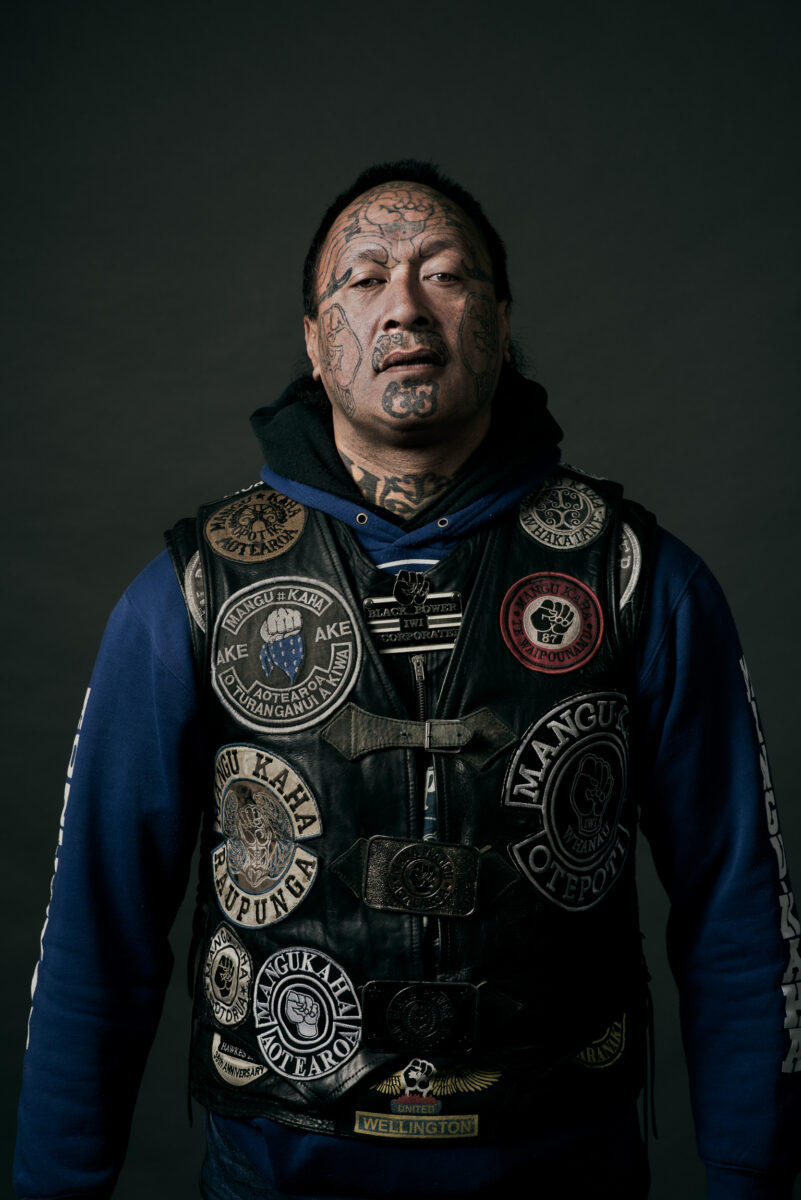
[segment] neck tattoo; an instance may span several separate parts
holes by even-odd
[[[412,472],[400,475],[377,475],[356,463],[340,450],[340,456],[363,496],[371,503],[405,519],[410,517],[446,489],[454,476],[438,474],[432,471]]]

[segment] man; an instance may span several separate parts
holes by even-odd
[[[328,209],[312,244],[304,272],[305,332],[312,373],[252,419],[267,458],[261,482],[204,508],[168,534],[169,550],[136,580],[111,618],[76,740],[53,894],[34,999],[20,1123],[16,1179],[20,1197],[107,1196],[119,1171],[133,1100],[169,973],[168,926],[183,893],[200,814],[204,813],[193,964],[192,1089],[211,1114],[202,1186],[205,1198],[487,1195],[509,1184],[543,1195],[646,1196],[649,1178],[635,1106],[646,1075],[648,1000],[633,876],[636,809],[671,899],[670,953],[680,988],[698,1134],[712,1197],[789,1197],[797,1161],[799,936],[753,695],[725,602],[702,563],[614,485],[559,464],[559,433],[540,388],[514,370],[504,247],[474,199],[427,164],[402,162],[368,170]]]

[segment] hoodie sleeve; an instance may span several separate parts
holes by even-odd
[[[642,805],[641,824],[669,898],[668,955],[680,992],[680,1011],[698,1145],[707,1168],[709,1200],[788,1200],[801,1155],[801,1052],[798,995],[801,967],[797,918],[754,693],[729,610],[718,585],[702,561],[674,539],[662,533],[642,636],[638,668],[638,709],[634,730],[635,768]]]
[[[70,761],[50,899],[32,991],[32,1006],[19,1112],[14,1182],[20,1199],[108,1197],[114,1185],[126,1150],[133,1107],[173,963],[167,935],[184,893],[201,810],[199,785],[203,762],[188,623],[181,592],[168,557],[164,552],[130,586],[109,620],[88,690]]]

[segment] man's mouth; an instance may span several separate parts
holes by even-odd
[[[395,369],[409,369],[415,367],[421,367],[440,366],[444,365],[442,358],[431,351],[415,349],[409,352],[395,352],[384,359],[379,368],[380,373]]]
[[[440,336],[432,333],[417,333],[412,336],[397,334],[381,335],[372,355],[372,365],[375,372],[380,373],[387,371],[402,371],[445,366],[449,357],[446,345]]]

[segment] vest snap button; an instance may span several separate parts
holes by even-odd
[[[357,523],[363,525],[368,522],[368,514],[361,512],[357,514],[356,519]]]
[[[443,517],[437,520],[437,524],[440,528],[444,528],[448,526],[449,522],[449,518]]]

